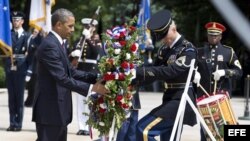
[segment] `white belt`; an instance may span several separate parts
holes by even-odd
[[[178,88],[185,88],[186,84],[187,83],[166,83],[165,81],[164,85],[165,89]],[[191,84],[187,87],[192,87],[192,84]]]
[[[91,59],[84,59],[84,62],[82,59],[78,62],[90,63],[95,64],[97,64],[97,60]]]
[[[26,57],[25,54],[13,54],[13,58],[25,58]]]

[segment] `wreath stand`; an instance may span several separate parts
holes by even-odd
[[[170,141],[173,141],[177,130],[176,141],[179,141],[180,139],[181,132],[181,128],[183,124],[184,113],[186,104],[187,101],[195,113],[197,117],[197,118],[201,124],[204,128],[204,129],[208,134],[212,140],[212,141],[216,141],[216,140],[212,134],[212,133],[206,124],[203,118],[200,114],[196,107],[188,95],[188,88],[190,84],[191,79],[194,69],[195,71],[194,67],[195,59],[192,59],[191,62],[188,76],[185,87],[181,100],[179,106],[176,117],[172,131],[170,139]],[[177,129],[177,124],[178,126],[178,132]]]

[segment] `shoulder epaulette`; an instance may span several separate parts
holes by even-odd
[[[231,47],[226,45],[222,45],[227,48],[234,49]]]

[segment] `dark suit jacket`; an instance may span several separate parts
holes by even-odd
[[[58,125],[65,125],[69,124],[72,120],[72,101],[71,90],[81,94],[85,96],[88,92],[90,84],[88,83],[95,83],[96,81],[97,75],[85,72],[82,72],[75,69],[70,65],[67,55],[63,51],[63,49],[55,35],[50,32],[38,48],[37,51],[37,79],[36,92],[34,101],[33,114],[32,120],[36,122],[41,124]]]

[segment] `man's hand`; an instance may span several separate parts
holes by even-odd
[[[216,81],[221,80],[219,79],[223,76],[225,76],[225,70],[217,70],[211,74],[215,75],[214,76],[214,80]]]
[[[200,82],[201,76],[200,74],[196,69],[194,78],[193,82],[197,85],[198,88],[200,86]]]
[[[103,83],[103,80],[100,80],[96,82],[93,86],[92,91],[94,91],[99,94],[107,96],[106,95],[109,93],[111,92],[107,89],[105,87]]]

